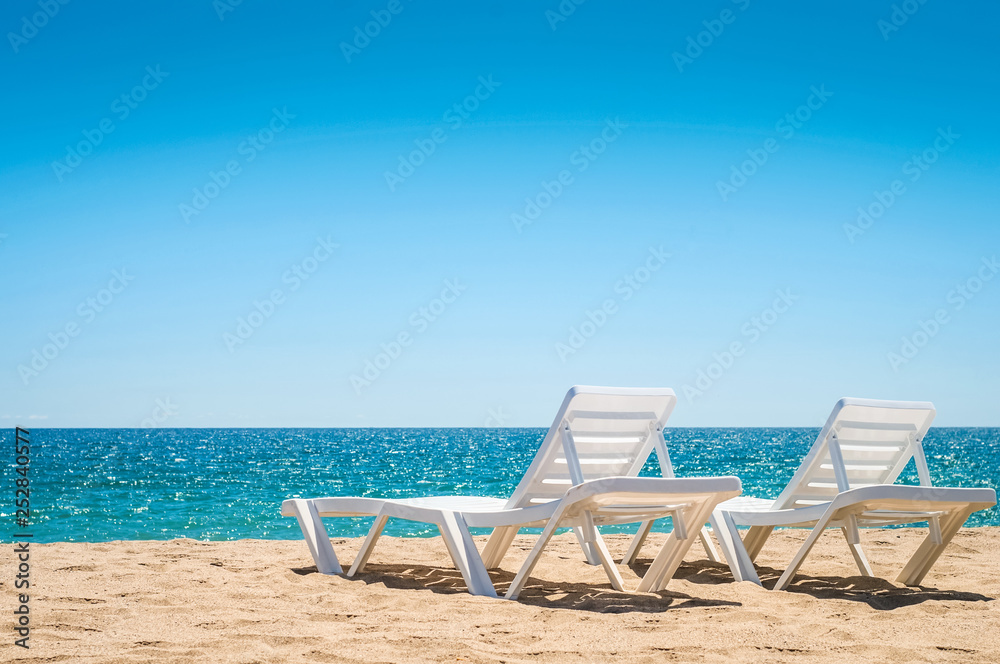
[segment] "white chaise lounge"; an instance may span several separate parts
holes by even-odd
[[[804,527],[813,529],[772,589],[785,589],[825,528],[841,528],[862,576],[874,576],[860,544],[858,527],[928,522],[930,532],[895,580],[906,585],[918,585],[971,513],[997,504],[993,488],[945,488],[933,486],[921,443],[936,413],[933,404],[926,402],[907,402],[841,398],[797,472],[775,501],[742,496],[721,504],[714,512],[711,523],[736,580],[748,580],[761,585],[753,563],[774,527]],[[921,486],[893,485],[911,457],[915,463]],[[741,544],[738,526],[750,526]]]
[[[362,571],[389,517],[436,524],[471,594],[497,596],[486,568],[498,567],[520,527],[546,527],[505,596],[515,599],[556,527],[574,527],[589,563],[602,564],[614,588],[623,590],[623,582],[595,526],[602,524],[644,522],[625,559],[633,560],[653,519],[670,516],[674,530],[641,581],[640,591],[659,591],[669,581],[697,533],[712,558],[717,559],[703,526],[717,503],[740,494],[740,481],[735,477],[675,479],[663,437],[663,427],[677,401],[671,389],[616,388],[575,386],[569,390],[532,463],[510,499],[459,496],[395,499],[337,497],[285,500],[281,514],[297,518],[319,572],[343,573],[322,521],[323,517],[376,516],[374,523],[347,576]],[[654,448],[657,452],[663,478],[636,478]],[[469,532],[470,526],[495,529],[480,556]]]

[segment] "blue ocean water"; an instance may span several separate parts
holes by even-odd
[[[187,538],[214,540],[249,538],[300,539],[295,519],[279,516],[279,505],[285,498],[348,495],[390,497],[460,494],[508,497],[525,471],[543,437],[545,429],[38,429],[31,431],[31,482],[32,528],[35,541],[97,541]],[[818,429],[790,428],[756,429],[669,429],[665,438],[678,476],[736,474],[742,479],[745,494],[774,498],[786,484],[817,435]],[[1000,486],[1000,428],[944,428],[931,430],[924,442],[933,482],[942,486]],[[14,474],[12,454],[3,465],[3,486],[10,488],[0,495],[1,536],[8,542],[16,530],[13,515]],[[371,519],[327,520],[331,536],[358,536],[366,534]],[[413,536],[436,535],[436,528],[397,520],[388,525],[386,534]],[[1000,512],[996,508],[974,514],[967,525],[1000,525]],[[917,484],[916,472],[911,461],[900,481]],[[3,449],[13,451],[13,431],[5,430]],[[654,455],[641,474],[658,474]]]

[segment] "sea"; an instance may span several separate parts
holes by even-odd
[[[545,428],[164,429],[35,429],[30,432],[30,518],[27,528],[15,526],[15,481],[14,430],[4,430],[3,489],[0,493],[0,539],[11,542],[15,533],[30,532],[36,542],[92,542],[186,538],[199,540],[302,539],[295,519],[279,515],[282,500],[295,497],[346,496],[407,497],[462,494],[506,498],[512,493],[545,435]],[[736,475],[742,479],[744,494],[773,499],[782,490],[817,436],[818,428],[673,428],[664,434],[677,476]],[[1000,428],[934,428],[923,441],[934,485],[1000,488]],[[367,532],[371,519],[326,519],[331,537],[361,536]],[[393,519],[386,528],[387,536],[436,536],[435,526]],[[1000,525],[1000,513],[995,507],[972,515],[967,526]],[[898,482],[918,484],[912,460]],[[656,477],[659,469],[653,454],[641,474]],[[628,525],[607,528],[627,533]]]

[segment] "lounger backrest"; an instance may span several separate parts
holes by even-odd
[[[906,402],[845,398],[838,402],[816,441],[789,483],[772,507],[776,509],[803,507],[829,501],[842,491],[872,485],[893,483],[911,457],[915,458],[921,485],[931,485],[922,445],[922,441],[935,415],[934,405],[928,402]]]
[[[667,388],[621,388],[574,386],[567,394],[535,457],[508,503],[507,508],[525,507],[561,498],[567,489],[584,481],[613,476],[636,476],[654,448],[658,449],[662,473],[666,476],[673,476],[662,438],[662,429],[677,401],[674,391]]]

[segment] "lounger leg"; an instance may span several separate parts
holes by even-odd
[[[646,573],[641,580],[637,588],[637,592],[656,592],[659,582],[662,573],[666,568],[669,560],[672,556],[674,550],[680,543],[676,538],[670,537],[656,555]]]
[[[584,553],[587,563],[591,565],[596,565],[601,564],[596,548],[588,541],[588,538],[584,531],[583,527],[578,526],[573,529]]]
[[[931,531],[904,567],[895,581],[908,586],[920,585],[926,575],[944,550],[968,518],[975,510],[966,506],[956,510],[938,519],[940,531],[940,543],[935,543],[936,533]]]
[[[789,565],[778,580],[772,590],[782,590],[788,585],[810,551],[824,531],[829,520],[831,512],[829,510],[817,523],[798,552],[795,555]]]
[[[875,576],[869,562],[860,545],[848,542],[849,548],[862,576],[869,577]]]
[[[664,589],[672,577],[687,551],[693,543],[692,533],[689,527],[692,524],[703,524],[708,517],[708,512],[711,508],[709,500],[703,500],[676,512],[673,517],[675,522],[672,534],[657,554],[646,573],[641,580],[637,590],[641,592],[654,592]]]
[[[657,590],[664,590],[673,577],[683,558],[690,550],[694,543],[693,539],[688,539],[685,541],[680,541],[673,558],[670,562],[669,566],[661,572],[657,584]],[[697,524],[703,524],[709,520],[711,511],[715,506],[711,499],[706,498],[697,508],[697,510],[689,520]],[[701,528],[700,535],[705,533],[704,527]],[[685,514],[682,518],[686,518],[690,515]]]
[[[868,561],[861,547],[860,542],[859,530],[856,524],[856,517],[851,516],[850,519],[851,523],[847,526],[842,527],[842,531],[856,563],[862,576],[873,577],[874,574]]]
[[[519,529],[516,527],[499,527],[494,529],[482,553],[482,557],[484,564],[487,569],[493,569],[499,567],[504,557]]]
[[[641,523],[638,530],[631,543],[622,560],[622,564],[633,564],[635,561],[654,523],[653,519]]]
[[[463,517],[458,513],[446,511],[442,513],[442,521],[437,524],[451,556],[456,566],[460,571],[471,594],[492,597],[497,597],[495,589],[473,540]]]
[[[505,598],[513,600],[517,598],[519,594],[537,563],[543,550],[555,532],[562,517],[563,510],[559,508],[547,524],[506,592]]]
[[[662,577],[666,574],[668,568],[676,557],[677,548],[687,548],[688,543],[677,538],[676,533],[672,533],[656,555],[646,573],[640,581],[637,592],[656,592],[659,588]]]
[[[942,536],[939,516],[932,516],[928,522],[930,536],[936,544],[942,544]]]
[[[767,540],[775,528],[772,526],[753,526],[748,531],[746,535],[743,539],[743,544],[751,561],[755,561]]]
[[[293,511],[302,531],[315,564],[320,574],[341,574],[342,570],[330,540],[314,503],[304,499],[296,499],[291,501]]]
[[[584,530],[591,534],[592,540],[588,543],[593,546],[608,577],[614,590],[624,591],[624,582],[599,532],[594,524],[590,513],[586,513]]]
[[[639,552],[652,528],[654,520],[642,522],[625,555],[622,560],[622,564],[630,564],[634,563],[638,556]],[[703,527],[699,533],[699,537],[706,552],[707,557],[713,562],[723,562],[712,542],[708,529]]]
[[[729,514],[717,509],[712,516],[713,529],[722,549],[735,581],[749,581],[758,585],[761,584],[752,560],[746,550],[735,522]]]
[[[378,540],[387,521],[388,517],[380,513],[376,518],[352,565],[347,574],[348,577],[352,577],[356,574],[362,572],[372,552],[375,545]]]
[[[718,563],[723,561],[716,550],[711,540],[711,537],[707,528],[703,526],[699,533],[699,537],[704,548],[707,556],[710,561]]]

